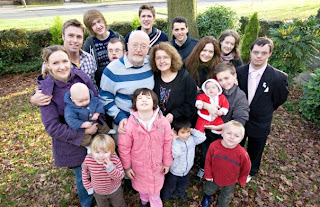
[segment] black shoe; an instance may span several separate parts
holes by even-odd
[[[149,202],[146,204],[142,204],[141,199],[140,202],[140,207],[150,207]]]
[[[124,192],[126,193],[130,193],[128,192],[133,191],[133,186],[132,188],[131,180],[129,179],[124,179]]]

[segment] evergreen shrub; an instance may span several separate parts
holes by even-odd
[[[304,20],[294,19],[293,22],[286,23],[286,24],[278,29],[270,28],[270,37],[273,41],[275,47],[272,55],[270,58],[270,63],[275,67],[287,73],[291,78],[301,72],[308,70],[311,64],[316,64],[316,65],[320,63],[320,51],[319,53],[320,45],[320,25],[317,20],[314,16],[310,16],[308,19]]]
[[[241,57],[242,59],[245,63],[249,61],[250,57],[250,49],[252,44],[258,37],[259,32],[260,28],[260,24],[258,20],[258,14],[256,11],[250,18],[248,24],[245,28],[244,34],[242,38],[241,39],[241,45],[240,49],[241,53]]]
[[[62,45],[63,43],[62,35],[62,31],[63,19],[59,16],[57,16],[53,18],[53,23],[50,29],[49,30],[52,37],[51,44],[54,45]]]
[[[210,35],[215,36],[213,37],[218,38],[223,31],[229,29],[238,30],[240,25],[239,24],[239,19],[236,13],[228,7],[226,7],[222,5],[216,5],[213,7],[209,7],[205,12],[198,15],[197,17],[197,21],[199,32],[199,36],[202,37]]]
[[[314,70],[314,73],[312,73],[311,72],[309,81],[303,86],[304,90],[303,95],[299,103],[299,110],[306,119],[311,121],[315,123],[316,125],[320,125],[320,68]]]

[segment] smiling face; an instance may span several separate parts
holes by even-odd
[[[214,45],[211,43],[206,44],[205,46],[200,53],[200,60],[205,63],[210,61],[214,55]]]
[[[230,74],[232,73],[228,70],[224,71],[223,71],[216,74],[216,77],[219,83],[222,88],[228,91],[229,90],[234,86],[237,81],[237,77],[236,73],[234,74]]]
[[[103,164],[106,160],[106,159],[111,157],[111,152],[106,149],[99,149],[99,148],[95,150],[92,149],[91,154],[96,162],[99,164]]]
[[[185,23],[183,22],[175,22],[173,25],[173,27],[172,32],[175,38],[178,43],[182,44],[186,41],[187,37],[188,29]]]
[[[152,13],[151,10],[145,9],[143,9],[140,14],[139,18],[141,25],[142,30],[145,31],[151,30],[153,26],[153,24],[155,20],[155,18]]]
[[[62,36],[64,42],[64,46],[69,52],[70,53],[77,53],[79,52],[81,48],[83,43],[84,33],[81,27],[70,26],[66,28],[65,28],[64,32]]]
[[[157,50],[155,54],[155,59],[156,67],[157,67],[159,71],[164,72],[169,72],[171,67],[171,57],[163,50]]]
[[[209,81],[210,82],[207,82],[205,86],[206,90],[206,94],[211,97],[212,97],[216,96],[219,92],[219,90],[218,86],[214,83]]]
[[[234,37],[232,36],[228,36],[220,43],[221,45],[221,51],[223,55],[227,55],[228,54],[234,49],[235,45],[235,41],[236,41]]]
[[[49,57],[47,62],[45,63],[47,68],[52,76],[56,79],[61,81],[66,82],[68,81],[70,75],[70,71],[71,63],[68,55],[64,52],[60,50],[52,53]]]
[[[182,128],[178,131],[177,135],[179,138],[180,139],[184,141],[187,141],[191,134],[191,128],[187,127],[189,128]]]
[[[153,111],[153,100],[151,94],[149,94],[143,95],[142,92],[137,96],[136,101],[136,105],[135,103],[137,110],[138,111]]]
[[[102,18],[98,18],[92,21],[92,27],[91,27],[93,32],[98,36],[99,36],[103,35],[106,31],[106,25]]]
[[[145,32],[141,31],[135,31],[130,34],[130,35],[128,43],[128,54],[127,56],[130,62],[135,66],[140,66],[143,64],[144,60],[145,56],[146,57],[150,47],[149,46],[149,38],[147,34]]]
[[[254,46],[250,52],[251,62],[252,67],[255,69],[259,69],[263,67],[263,66],[267,64],[268,60],[272,53],[270,51],[270,46],[267,44],[263,46],[255,45]]]
[[[235,147],[242,141],[243,137],[243,135],[240,128],[236,126],[232,125],[227,126],[229,127],[224,128],[221,135],[222,135],[223,139],[221,142],[224,147],[229,148],[231,149]]]

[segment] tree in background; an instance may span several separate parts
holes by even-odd
[[[26,1],[25,0],[21,0],[22,5],[23,3],[24,8],[27,8]]]
[[[224,31],[228,29],[236,30],[236,32],[239,28],[239,19],[236,13],[229,7],[228,7],[221,5],[216,5],[213,7],[209,7],[206,11],[202,13],[197,16],[197,22],[199,29],[200,37],[209,36],[213,36],[217,39],[221,34]]]
[[[169,0],[167,1],[168,13],[168,36],[171,40],[172,36],[172,32],[171,23],[173,19],[177,16],[181,16],[186,18],[188,22],[189,33],[191,37],[197,38],[199,37],[198,26],[196,21],[197,1],[195,0]]]
[[[250,48],[252,44],[258,37],[259,32],[260,28],[260,24],[258,18],[258,14],[256,11],[250,18],[248,24],[245,28],[245,31],[241,41],[241,57],[245,64],[246,63],[249,61],[250,57]]]

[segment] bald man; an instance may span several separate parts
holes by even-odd
[[[130,113],[130,109],[132,105],[131,97],[136,89],[144,87],[148,88],[152,90],[154,86],[154,82],[153,73],[149,64],[149,60],[147,56],[150,46],[149,44],[150,40],[148,35],[142,31],[138,30],[132,32],[129,38],[127,45],[128,51],[124,56],[110,63],[105,69],[101,78],[99,97],[101,100],[108,115],[114,118],[115,125],[119,125],[118,132],[123,134],[125,131],[125,126]]]

